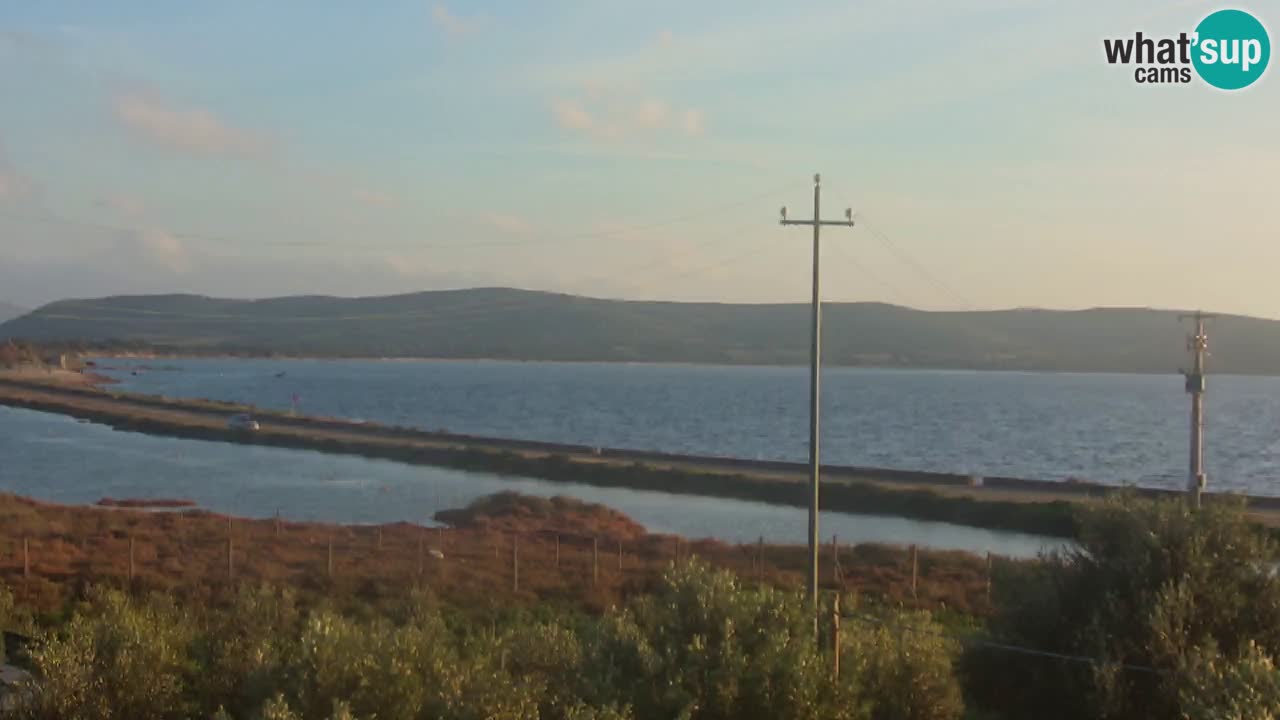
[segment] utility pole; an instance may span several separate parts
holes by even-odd
[[[810,556],[807,593],[812,605],[816,631],[819,601],[818,590],[819,568],[819,529],[818,524],[820,475],[819,428],[821,339],[820,250],[820,228],[825,225],[853,226],[852,211],[846,208],[844,221],[822,220],[820,212],[821,181],[819,174],[814,174],[813,218],[809,220],[789,220],[786,206],[781,208],[781,224],[785,226],[796,225],[813,227],[810,374],[809,462],[810,488],[808,528],[808,548]]]
[[[1191,498],[1193,507],[1198,509],[1201,504],[1201,496],[1208,481],[1203,468],[1203,397],[1205,390],[1205,360],[1208,348],[1208,340],[1204,322],[1214,316],[1198,311],[1191,314],[1180,315],[1179,319],[1195,319],[1195,334],[1188,336],[1187,347],[1192,354],[1193,362],[1192,370],[1183,372],[1185,379],[1185,389],[1191,396],[1189,471],[1188,493]]]

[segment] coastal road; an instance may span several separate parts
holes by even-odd
[[[124,430],[203,440],[266,445],[381,458],[411,463],[650,490],[752,499],[798,506],[805,502],[806,464],[683,455],[452,434],[328,418],[298,417],[226,403],[111,392],[76,380],[74,372],[52,379],[0,374],[0,404],[68,415]],[[978,486],[962,475],[824,465],[824,503],[829,509],[903,515],[932,519],[944,519],[991,527],[993,519],[973,519],[972,511],[959,513],[970,520],[941,517],[939,508],[919,509],[920,504],[935,506],[925,495],[954,504],[1052,504],[1088,502],[1114,492],[1114,488],[1086,483],[1063,483],[1010,478],[984,478]],[[1249,498],[1250,511],[1267,524],[1280,525],[1280,498]],[[228,429],[228,417],[250,411],[261,426],[255,433]],[[1142,490],[1144,495],[1171,495],[1168,491]],[[1017,522],[1018,529],[1035,531],[1027,522]]]

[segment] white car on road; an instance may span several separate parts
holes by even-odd
[[[260,429],[259,423],[248,414],[238,414],[229,418],[227,425],[228,429],[246,431],[256,431]]]

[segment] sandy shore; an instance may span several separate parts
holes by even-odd
[[[62,386],[83,387],[92,387],[110,384],[117,382],[108,376],[94,373],[89,368],[82,372],[55,368],[39,368],[26,367],[0,369],[0,380],[10,380],[22,382],[38,383]]]

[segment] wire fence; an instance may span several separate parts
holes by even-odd
[[[606,603],[632,593],[643,593],[675,563],[694,558],[738,574],[743,581],[800,588],[807,549],[756,542],[734,545],[712,540],[693,541],[677,536],[435,527],[406,523],[366,526],[341,526],[287,521],[281,518],[250,520],[199,512],[82,511],[73,518],[51,518],[42,532],[25,531],[13,522],[0,529],[0,579],[23,600],[38,605],[61,599],[69,587],[90,584],[118,584],[147,589],[214,590],[261,582],[285,583],[323,593],[342,585],[357,587],[375,584],[431,588],[441,595],[495,600],[557,598]],[[841,545],[835,536],[823,549],[823,590],[835,600],[828,621],[838,648],[840,622],[887,626],[899,632],[946,637],[965,646],[1058,662],[1102,664],[1102,659],[1001,642],[982,633],[919,627],[895,615],[883,616],[864,611],[840,611],[838,596],[869,587],[897,597],[898,603],[933,610],[949,608],[937,591],[955,585],[961,573],[980,613],[990,609],[992,580],[999,562],[1017,562],[989,555],[981,559],[962,553],[921,552],[917,546],[899,547]],[[1154,667],[1120,663],[1122,670],[1159,674]],[[832,653],[837,674],[840,652]]]
[[[240,583],[274,582],[322,591],[326,584],[418,585],[433,588],[442,595],[582,599],[613,599],[649,588],[675,563],[695,556],[713,566],[735,572],[742,581],[801,588],[807,549],[756,542],[737,544],[601,527],[599,532],[560,532],[492,527],[447,528],[405,523],[363,526],[344,526],[284,520],[231,518],[202,511],[154,512],[49,506],[44,515],[0,523],[0,580],[33,604],[53,605],[69,588],[89,584],[129,584],[158,589],[220,588]],[[990,562],[961,553],[921,552],[918,548],[843,545],[834,538],[821,548],[824,588],[883,594],[916,607],[983,611],[989,599]]]

